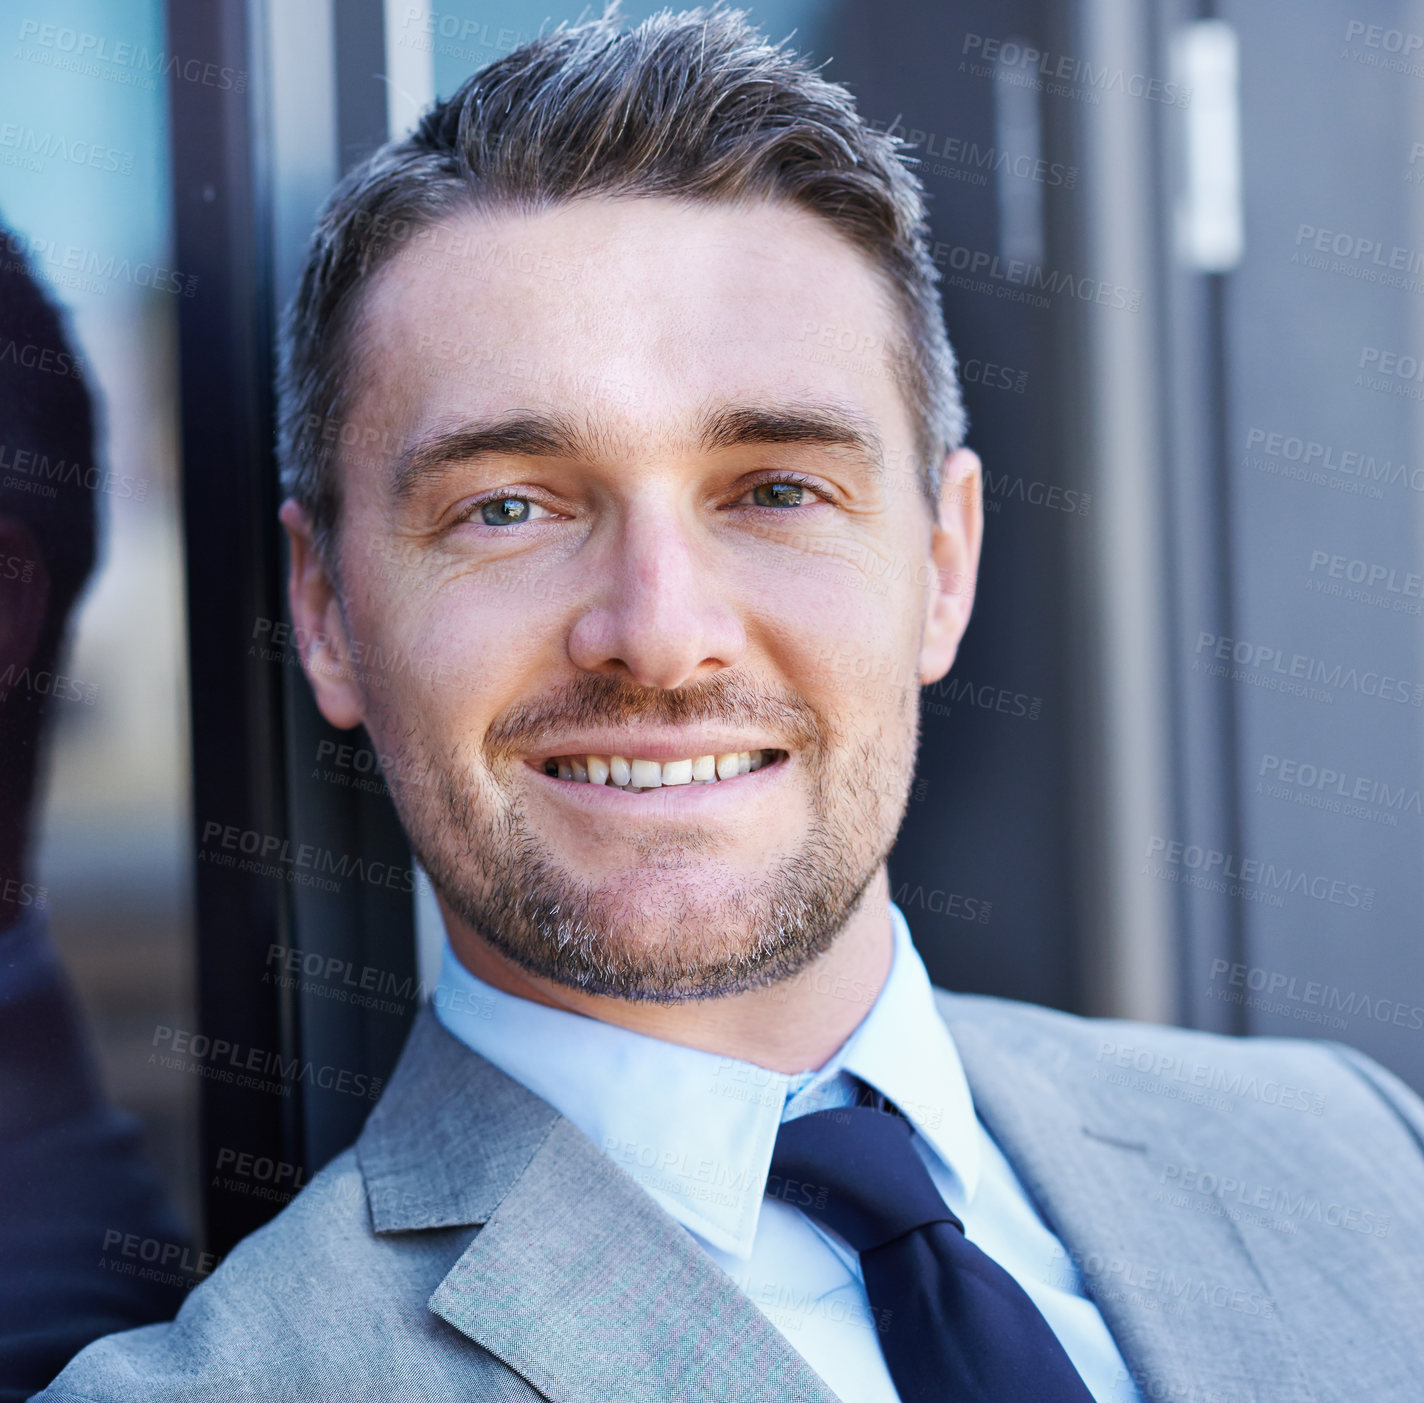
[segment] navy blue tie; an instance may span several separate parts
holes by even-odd
[[[911,1142],[911,1125],[898,1113],[863,1105],[812,1113],[783,1123],[778,1133],[767,1192],[790,1203],[841,1236],[857,1252],[885,1361],[902,1403],[1094,1403],[1091,1394],[1037,1307],[1008,1273],[964,1236],[963,1226],[946,1205]]]

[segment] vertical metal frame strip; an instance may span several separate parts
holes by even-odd
[[[253,110],[260,78],[246,0],[172,1],[167,8],[167,52],[180,60],[169,71],[175,263],[193,282],[179,304],[179,375],[189,658],[192,706],[192,758],[199,1028],[192,1054],[202,1057],[201,1153],[207,1248],[219,1256],[271,1214],[262,1200],[226,1189],[218,1170],[230,1154],[266,1155],[280,1161],[295,1142],[293,1099],[264,1088],[292,1044],[290,1013],[279,985],[266,979],[269,949],[286,945],[290,930],[289,888],[261,874],[262,861],[286,843],[281,668],[264,655],[271,626],[281,618],[280,562],[272,522],[276,506],[272,429],[268,255],[262,232],[266,226],[254,156]]]

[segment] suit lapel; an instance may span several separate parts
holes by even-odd
[[[626,1400],[630,1403],[663,1403],[671,1397],[693,1403],[762,1403],[769,1398],[833,1403],[834,1396],[769,1321],[670,1216],[566,1120],[560,1120],[529,1166],[432,1298],[430,1307],[554,1399]]]
[[[1024,1020],[1011,1030],[984,1028],[978,1016],[957,1016],[962,1006],[954,996],[941,995],[940,1004],[964,1064],[978,1113],[1005,1153],[1028,1193],[1078,1269],[1144,1398],[1312,1400],[1316,1397],[1279,1305],[1230,1216],[1165,1207],[1164,1166],[1192,1164],[1198,1157],[1173,1128],[1165,1097],[1134,1093],[1094,1077],[1081,1053],[1070,1064],[1064,1041],[1040,1036]]]
[[[649,1195],[553,1108],[456,1041],[426,1009],[417,1020],[407,1050],[357,1147],[377,1233],[470,1224],[483,1226],[428,1301],[430,1308],[556,1403],[664,1403],[671,1396],[690,1403],[836,1403],[835,1396],[770,1321]]]
[[[775,1327],[651,1198],[554,1109],[448,1035],[428,1009],[421,1013],[393,1079],[357,1145],[377,1233],[464,1225],[482,1226],[430,1299],[430,1308],[556,1403],[660,1403],[672,1396],[691,1403],[835,1402],[835,1396]],[[1282,1319],[1309,1320],[1307,1289],[1319,1296],[1316,1265],[1267,1228],[1239,1227],[1230,1215],[1171,1205],[1168,1167],[1199,1164],[1204,1136],[1216,1160],[1241,1141],[1245,1123],[1208,1127],[1165,1097],[1114,1084],[1095,1065],[1088,1033],[1079,1047],[1059,1026],[1001,1012],[993,1002],[940,994],[940,1006],[963,1062],[978,1112],[1080,1273],[1143,1397],[1295,1403],[1343,1396],[1322,1382],[1329,1360],[1312,1358],[1321,1389],[1312,1389],[1301,1340]],[[1282,1184],[1293,1182],[1285,1148],[1273,1162],[1262,1144],[1240,1144],[1245,1161]],[[1341,1295],[1334,1327],[1349,1332],[1366,1307]]]

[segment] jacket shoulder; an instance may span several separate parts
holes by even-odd
[[[371,1385],[393,1380],[388,1361],[420,1352],[422,1336],[431,1347],[428,1398],[462,1396],[439,1387],[445,1372],[435,1356],[457,1349],[448,1330],[425,1304],[477,1231],[469,1226],[381,1238],[372,1230],[364,1180],[353,1147],[326,1166],[276,1218],[240,1242],[190,1294],[173,1321],[111,1335],[84,1348],[38,1398],[48,1403],[84,1400],[88,1403],[145,1403],[182,1398],[186,1403],[240,1403],[244,1400],[413,1397],[408,1387],[389,1391]],[[461,1359],[452,1357],[449,1378],[462,1371],[465,1397],[476,1378],[466,1340]]]
[[[1188,1124],[1225,1104],[1238,1127],[1256,1111],[1279,1130],[1294,1121],[1316,1146],[1322,1139],[1307,1128],[1325,1129],[1335,1143],[1351,1142],[1384,1152],[1424,1185],[1424,1101],[1396,1075],[1362,1051],[1333,1040],[1294,1037],[1226,1035],[1126,1019],[1086,1017],[1020,1001],[935,989],[936,1004],[951,1032],[973,1027],[991,1044],[1011,1049],[1049,1071],[1062,1085],[1116,1086],[1123,1100],[1176,1106],[1180,1123]]]

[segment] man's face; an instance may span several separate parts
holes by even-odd
[[[918,741],[918,687],[947,671],[971,605],[980,516],[973,454],[952,456],[938,526],[920,493],[910,418],[885,348],[895,323],[871,264],[819,219],[779,204],[736,209],[657,199],[595,199],[536,214],[464,215],[394,256],[369,288],[357,344],[363,369],[341,436],[379,448],[344,458],[339,583],[329,582],[309,548],[305,518],[291,502],[293,615],[309,632],[328,635],[305,658],[320,706],[336,725],[367,725],[415,852],[443,901],[456,947],[472,933],[532,973],[592,992],[659,1001],[725,994],[788,976],[829,947],[882,865],[903,817]],[[718,755],[769,752],[762,768],[709,782],[677,783]],[[625,790],[617,757],[637,762]]]

